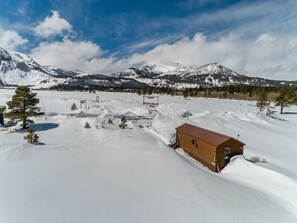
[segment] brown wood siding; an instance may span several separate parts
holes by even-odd
[[[190,136],[188,134],[181,132],[177,131],[177,139],[180,147],[190,154],[191,156],[199,161],[213,171],[216,171],[216,166],[213,162],[214,158],[216,155],[216,146],[210,144],[205,142],[202,140],[196,137]],[[196,144],[192,145],[192,140],[197,140],[195,141],[199,144],[198,145],[196,149]]]
[[[240,143],[239,142],[232,139],[229,140],[218,146],[217,151],[217,161],[220,168],[221,169],[225,167],[229,162],[230,161],[229,159],[227,160],[224,159],[224,148],[226,147],[230,147],[230,158],[233,156],[237,155],[241,155],[243,154],[243,150],[244,144]]]

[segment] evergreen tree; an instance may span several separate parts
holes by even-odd
[[[136,92],[138,95],[141,95],[141,90],[139,89],[137,89]]]
[[[119,127],[123,129],[127,127],[127,123],[126,125],[127,120],[125,116],[122,116],[121,119],[121,124],[120,122]]]
[[[275,101],[275,105],[281,107],[280,113],[283,114],[283,108],[288,106],[296,102],[297,100],[297,96],[295,87],[293,87],[289,85],[285,85],[280,88],[279,94],[276,98]]]
[[[39,102],[39,98],[36,98],[36,93],[31,92],[30,88],[26,86],[18,86],[15,91],[15,95],[12,96],[12,100],[7,102],[8,108],[11,110],[5,114],[5,117],[8,118],[15,120],[21,120],[23,129],[27,128],[26,122],[27,122],[28,117],[33,117],[45,114],[41,112],[40,113],[40,108],[36,106]]]
[[[35,135],[35,130],[33,128],[29,128],[28,131],[28,135],[23,137],[25,138],[24,139],[28,141],[30,143],[38,143],[39,141],[39,137],[36,133]]]
[[[185,98],[189,97],[189,93],[188,89],[185,89],[183,92],[183,97]]]
[[[77,110],[77,107],[75,103],[73,103],[71,107],[71,109],[72,111]]]
[[[142,95],[146,95],[147,94],[147,90],[145,89],[142,90]]]
[[[263,111],[263,110],[267,104],[268,95],[265,89],[266,88],[261,88],[258,92],[258,96],[257,107],[261,110],[259,111]]]
[[[149,88],[147,92],[148,96],[149,95],[153,94],[153,89],[151,88]]]
[[[91,128],[90,124],[87,122],[85,122],[84,128],[88,128],[87,129]]]

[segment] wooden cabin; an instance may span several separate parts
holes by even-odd
[[[186,123],[176,128],[176,144],[190,154],[193,158],[197,160],[214,172],[220,172],[229,162],[231,157],[235,155],[242,155],[245,144],[231,137],[212,131],[192,125]]]
[[[6,109],[6,107],[4,106],[0,106],[0,124],[4,125],[4,119],[3,115]]]

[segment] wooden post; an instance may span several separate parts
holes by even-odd
[[[85,110],[87,107],[87,105],[86,100],[80,100],[80,106],[81,110],[82,108],[83,103],[85,106]]]

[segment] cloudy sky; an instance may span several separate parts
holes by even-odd
[[[198,66],[213,62],[217,62],[242,74],[274,79],[297,80],[297,0],[244,0],[240,1],[230,0],[62,0],[0,0],[0,46],[10,50],[26,53],[42,65],[51,65],[66,69],[76,69],[91,73],[112,73],[133,66],[139,66],[145,64],[160,64],[177,63],[194,66]]]

